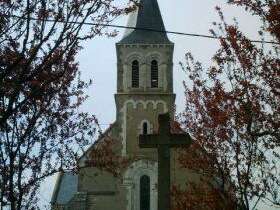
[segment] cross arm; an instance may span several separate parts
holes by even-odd
[[[192,142],[192,140],[189,134],[172,134],[171,136],[171,140],[169,142],[170,147],[174,147],[172,148],[179,147],[184,147],[186,148],[190,146]]]
[[[142,148],[156,148],[160,145],[169,145],[169,147],[185,147],[185,148],[189,147],[192,142],[192,140],[189,134],[173,134],[170,136],[164,141],[160,135],[140,135],[139,138],[139,147]]]
[[[139,135],[139,147],[142,148],[157,148],[158,146],[158,135]]]

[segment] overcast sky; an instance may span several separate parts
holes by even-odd
[[[116,93],[116,76],[117,72],[115,43],[121,39],[123,32],[121,29],[118,36],[114,38],[108,38],[102,37],[89,41],[84,45],[84,49],[79,56],[80,68],[84,78],[91,78],[95,81],[89,92],[90,98],[85,107],[86,110],[96,114],[101,124],[109,124],[113,122],[115,118],[115,106],[113,94]],[[257,22],[255,18],[243,12],[241,8],[237,8],[233,6],[226,6],[222,0],[158,0],[164,21],[166,30],[173,31],[177,31],[190,33],[209,34],[209,29],[211,28],[214,21],[220,21],[215,8],[217,5],[222,7],[229,22],[232,22],[232,17],[237,17],[240,22],[241,27],[248,33],[249,37],[257,38],[257,31],[256,33]],[[218,41],[209,39],[174,35],[169,35],[170,40],[175,43],[174,62],[174,90],[177,95],[176,103],[178,107],[178,111],[181,111],[183,107],[183,90],[182,81],[184,75],[179,65],[179,61],[183,61],[185,53],[190,51],[195,57],[206,65],[210,64],[212,56],[218,48]],[[127,17],[123,17],[116,20],[115,24],[126,25]]]
[[[115,108],[114,95],[116,92],[116,79],[117,72],[115,43],[120,40],[123,34],[123,30],[120,30],[118,36],[110,39],[103,37],[96,38],[84,44],[84,48],[80,54],[78,59],[83,78],[87,79],[91,78],[94,82],[88,93],[90,97],[88,101],[83,108],[84,110],[94,114],[98,117],[100,123],[104,129],[115,120]],[[257,30],[258,20],[245,12],[242,8],[226,5],[224,0],[158,0],[164,21],[166,30],[190,33],[209,34],[209,29],[211,28],[214,21],[219,22],[219,18],[215,9],[216,6],[221,7],[225,15],[228,22],[232,22],[234,16],[239,22],[240,26],[243,30],[250,38],[254,39],[258,38]],[[185,76],[180,67],[179,62],[184,60],[184,56],[186,52],[191,52],[197,60],[201,61],[206,66],[211,64],[211,58],[218,48],[218,41],[209,39],[183,36],[173,35],[169,35],[170,40],[175,43],[174,62],[174,91],[177,96],[176,100],[177,112],[182,111],[184,106],[183,86],[182,82]],[[43,202],[49,201],[53,188],[55,177],[50,179],[43,185],[41,193]],[[127,17],[121,17],[116,20],[114,24],[126,25]],[[261,210],[272,210],[272,207],[260,207]]]

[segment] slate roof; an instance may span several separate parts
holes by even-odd
[[[171,44],[173,43],[169,40],[165,31],[165,28],[157,0],[140,0],[140,4],[137,10],[130,14],[127,25],[129,27],[144,29],[148,29],[146,30],[127,29],[122,40],[117,44]],[[148,30],[154,30],[158,32],[150,31],[146,31]]]
[[[54,189],[51,200],[51,204],[56,205],[67,205],[70,200],[74,197],[78,190],[78,175],[73,173],[74,172],[67,172],[61,171],[63,172],[59,172]],[[91,146],[80,158],[80,160],[86,156],[98,143],[104,139],[104,136],[108,134],[111,131],[115,124],[115,121],[114,123],[110,125],[102,135],[100,135],[98,139]]]
[[[60,172],[57,179],[54,191],[52,197],[51,202],[52,204],[61,205],[66,205],[73,197],[77,191],[78,183],[78,175],[71,172]]]

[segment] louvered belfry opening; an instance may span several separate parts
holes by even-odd
[[[136,60],[135,59],[132,63],[132,88],[138,88],[139,86],[139,62]]]
[[[149,176],[145,175],[143,175],[140,179],[140,210],[150,210],[150,180]]]
[[[158,62],[155,60],[154,59],[151,63],[151,87],[153,88],[157,88],[158,86]]]

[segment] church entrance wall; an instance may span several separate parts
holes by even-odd
[[[141,181],[141,177],[143,180],[143,177],[149,178],[149,184],[150,184],[149,188],[150,192],[148,193],[149,195],[149,199],[150,210],[157,210],[157,171],[158,169],[157,162],[148,160],[138,160],[130,165],[124,174],[123,180],[123,184],[127,191],[126,197],[127,201],[127,206],[126,210],[143,210],[139,207],[147,205],[147,198],[143,199],[143,197],[147,196],[147,192],[145,192],[145,195],[141,194],[141,187],[140,183],[145,184],[145,182]],[[146,186],[141,186],[143,191],[143,187],[146,188],[144,187]],[[142,203],[141,205],[141,201],[142,199]]]

